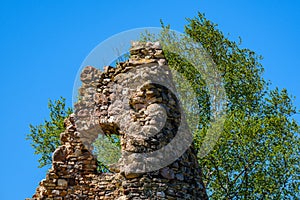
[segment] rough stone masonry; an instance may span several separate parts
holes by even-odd
[[[175,95],[176,91],[172,82],[172,77],[159,42],[133,42],[130,51],[130,57],[127,61],[118,63],[116,68],[105,66],[103,72],[90,66],[85,67],[81,74],[82,85],[79,90],[79,99],[75,106],[75,111],[65,121],[65,130],[60,136],[61,145],[53,153],[52,167],[47,174],[45,179],[40,182],[33,197],[27,200],[84,200],[89,199],[96,200],[105,199],[109,200],[142,199],[208,199],[202,179],[202,174],[196,158],[194,149],[192,144],[186,148],[180,147],[181,143],[188,142],[190,138],[185,134],[178,136],[179,131],[184,133],[185,129],[180,131],[187,124],[180,108],[180,103]],[[92,144],[99,134],[118,134],[121,142],[121,157],[118,163],[110,165],[110,173],[102,173],[97,170],[97,158],[91,153],[93,149]],[[172,142],[171,148],[165,148]]]

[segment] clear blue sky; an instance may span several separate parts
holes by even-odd
[[[247,1],[235,0],[192,0],[184,1],[180,0],[122,1],[102,1],[96,0],[80,1],[74,0],[46,1],[30,0],[26,1],[0,0],[0,53],[2,78],[0,79],[1,95],[0,114],[1,132],[0,136],[2,143],[0,147],[1,158],[0,171],[1,175],[0,190],[0,200],[17,200],[32,196],[40,180],[45,177],[45,169],[37,169],[37,161],[38,157],[33,155],[33,150],[25,137],[29,131],[28,124],[40,124],[48,115],[47,105],[48,99],[56,99],[62,96],[67,98],[69,106],[71,105],[73,83],[78,69],[86,56],[100,42],[112,35],[133,28],[154,26],[159,27],[161,18],[175,30],[183,31],[183,26],[187,23],[185,17],[195,17],[198,11],[206,13],[207,18],[219,24],[220,29],[225,33],[231,33],[231,38],[236,39],[241,36],[243,40],[243,46],[251,49],[264,56],[265,78],[280,88],[287,88],[290,93],[298,97],[295,103],[298,107],[300,103],[300,84],[299,79],[300,67],[299,54],[300,40],[300,1],[258,0]]]

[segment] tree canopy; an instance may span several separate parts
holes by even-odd
[[[185,26],[185,33],[191,37],[194,41],[199,42],[210,56],[221,74],[222,79],[227,96],[226,117],[222,132],[213,149],[206,157],[199,156],[199,162],[204,172],[204,181],[211,199],[277,199],[290,198],[295,199],[300,196],[299,189],[299,126],[293,118],[297,111],[293,103],[293,97],[289,95],[286,89],[270,89],[269,84],[263,78],[262,74],[264,69],[260,63],[261,57],[249,49],[241,48],[241,44],[230,40],[218,29],[216,25],[207,19],[200,12],[197,17],[188,20],[189,24]],[[208,101],[207,92],[205,90],[198,90],[198,101],[201,107],[206,108],[201,116],[200,125],[201,129],[195,133],[195,145],[199,151],[206,133],[211,111],[211,107]],[[195,74],[188,72],[195,67],[171,53],[167,54],[167,59],[171,67],[175,66],[190,80],[195,81]],[[195,83],[195,89],[206,83],[200,80],[199,84]]]
[[[51,165],[52,161],[52,154],[56,148],[60,145],[60,134],[65,130],[64,123],[64,119],[72,113],[72,108],[67,108],[65,102],[65,98],[61,97],[60,99],[54,101],[49,100],[48,104],[50,119],[48,120],[45,119],[43,123],[39,125],[33,126],[35,125],[30,124],[30,132],[27,136],[26,140],[31,140],[31,146],[35,149],[34,153],[40,155],[39,161],[39,167],[43,167]]]

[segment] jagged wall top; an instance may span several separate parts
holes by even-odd
[[[159,42],[149,43],[132,42],[129,60],[118,64],[116,68],[105,66],[103,72],[90,66],[84,68],[81,74],[82,85],[79,91],[80,96],[79,100],[75,105],[75,112],[65,122],[66,130],[60,137],[62,145],[54,152],[53,157],[52,169],[48,172],[46,179],[42,180],[35,194],[34,199],[125,199],[207,199],[201,173],[192,145],[179,154],[169,153],[176,158],[170,163],[164,162],[169,155],[163,154],[157,154],[153,157],[140,156],[162,149],[177,138],[179,126],[184,119],[180,110],[180,103],[175,94],[176,92],[172,82],[172,77]],[[92,143],[100,134],[120,134],[122,156],[118,163],[111,167],[112,173],[103,173],[97,172],[97,159],[92,153]],[[148,168],[154,161],[159,169]],[[172,145],[180,149],[180,142]],[[183,142],[189,138],[179,138]]]

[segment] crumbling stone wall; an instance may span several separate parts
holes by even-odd
[[[160,43],[148,43],[133,42],[129,60],[118,64],[116,68],[105,66],[103,72],[90,66],[84,68],[81,74],[82,85],[79,91],[79,100],[75,106],[75,113],[65,120],[66,131],[60,135],[61,145],[53,154],[52,167],[47,174],[45,179],[41,181],[32,198],[36,200],[51,199],[61,200],[66,199],[145,199],[207,199],[204,185],[200,176],[202,176],[192,144],[186,149],[180,147],[180,142],[189,141],[188,133],[179,137],[178,132],[181,127],[185,127],[186,123],[180,108],[180,103],[175,94],[176,90],[172,81],[172,75],[166,61]],[[101,173],[97,171],[97,161],[92,152],[92,144],[99,134],[120,134],[122,156],[119,162],[110,166],[111,173]],[[161,153],[155,153],[174,141],[171,148]],[[172,157],[176,159],[168,162]]]

